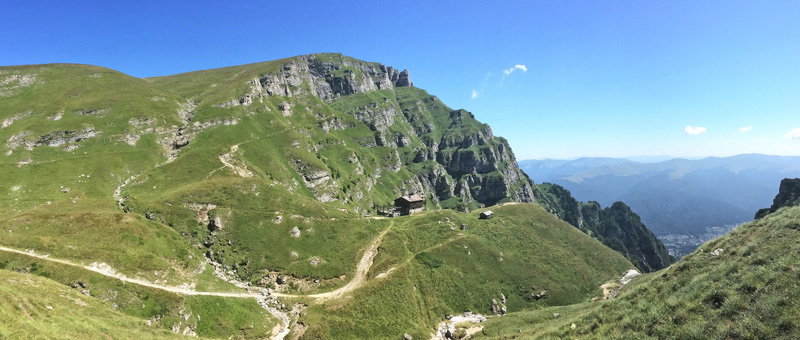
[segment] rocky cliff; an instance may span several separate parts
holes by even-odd
[[[638,215],[622,202],[616,202],[609,207],[603,208],[595,200],[587,203],[577,201],[568,190],[556,184],[544,183],[538,186],[542,194],[540,202],[548,211],[600,241],[607,246],[621,253],[640,269],[645,272],[652,272],[674,263],[675,259],[670,256],[662,242],[642,223]]]
[[[773,213],[782,207],[800,205],[800,178],[791,179],[789,178],[785,178],[780,182],[779,192],[773,200],[773,205],[769,208],[760,209],[755,215],[755,219],[759,219],[762,218],[768,214]]]
[[[427,204],[432,207],[468,210],[505,201],[534,202],[533,182],[522,173],[506,140],[494,136],[489,126],[479,122],[466,110],[453,110],[425,91],[414,87],[407,70],[401,71],[381,64],[362,61],[336,54],[317,54],[296,57],[272,62],[224,69],[203,71],[151,79],[154,83],[171,87],[197,104],[195,111],[199,114],[256,115],[263,112],[269,114],[271,125],[286,125],[301,134],[295,141],[294,149],[284,153],[293,172],[298,173],[300,181],[286,185],[309,190],[314,197],[323,202],[339,201],[359,211],[369,212],[372,205],[389,203],[393,197],[411,192],[426,195]],[[348,166],[341,167],[322,150],[334,148],[347,159]]]

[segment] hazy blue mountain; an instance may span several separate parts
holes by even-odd
[[[776,156],[756,154],[746,154],[723,158],[711,157],[697,160],[675,159],[654,163],[633,162],[627,159],[603,158],[583,158],[571,161],[551,160],[525,160],[519,162],[520,168],[537,181],[558,184],[569,190],[576,199],[583,201],[597,200],[602,206],[609,206],[616,201],[623,201],[637,213],[650,230],[661,238],[674,254],[679,256],[687,250],[692,250],[708,237],[718,234],[721,228],[726,231],[738,224],[751,220],[753,212],[771,204],[777,186],[783,178],[800,176],[800,157]]]
[[[656,155],[652,156],[637,156],[625,157],[625,159],[636,162],[645,163],[654,163],[661,162],[676,158],[676,157],[671,156],[667,155]]]

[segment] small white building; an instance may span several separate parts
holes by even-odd
[[[490,210],[486,210],[480,214],[480,219],[491,219],[494,215],[494,213]]]

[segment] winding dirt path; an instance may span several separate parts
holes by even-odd
[[[237,144],[230,147],[230,152],[224,154],[220,154],[219,157],[220,160],[224,166],[230,169],[237,175],[241,177],[253,177],[254,175],[251,171],[244,166],[238,166],[235,162],[235,154],[238,150],[240,144]]]
[[[0,251],[23,255],[47,261],[80,268],[122,281],[178,294],[193,296],[212,296],[238,298],[254,298],[261,306],[267,310],[280,321],[280,329],[276,329],[272,339],[283,339],[290,332],[290,319],[288,314],[267,305],[266,298],[270,296],[276,297],[299,298],[310,298],[318,302],[325,301],[341,297],[345,294],[357,289],[367,283],[367,275],[372,265],[383,237],[392,228],[393,222],[373,240],[358,262],[355,275],[345,286],[330,292],[306,295],[277,293],[268,293],[264,290],[257,292],[220,292],[196,291],[187,285],[177,286],[160,285],[142,279],[132,278],[117,272],[105,263],[93,263],[89,265],[85,265],[62,259],[54,258],[28,250],[22,250],[0,246]]]
[[[364,285],[367,280],[367,275],[373,263],[374,257],[378,254],[378,249],[383,237],[392,228],[393,224],[392,222],[389,227],[380,233],[376,238],[369,246],[358,263],[355,274],[351,280],[345,286],[330,292],[306,295],[300,295],[303,297],[308,297],[313,298],[321,302],[332,299],[341,297],[345,294],[350,292]],[[284,295],[277,293],[272,294],[276,296],[298,297],[298,295]]]
[[[172,286],[155,284],[145,280],[127,277],[126,275],[117,272],[103,263],[95,263],[88,265],[84,265],[61,259],[52,258],[47,255],[38,254],[31,251],[26,251],[0,246],[0,251],[10,252],[70,266],[82,268],[99,274],[126,282],[157,289],[184,295],[198,295],[242,298],[255,298],[258,294],[254,293],[214,292],[197,291],[192,289],[187,286]]]

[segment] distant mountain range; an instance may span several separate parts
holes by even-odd
[[[778,156],[755,154],[745,154],[723,158],[711,157],[697,160],[675,159],[653,163],[645,163],[617,158],[582,158],[574,160],[525,160],[519,162],[520,167],[532,178],[539,182],[548,182],[558,184],[569,190],[576,199],[583,201],[597,201],[603,206],[610,206],[616,201],[623,201],[639,215],[650,230],[660,237],[675,255],[691,251],[704,241],[730,229],[734,226],[752,219],[754,210],[770,205],[779,182],[784,178],[800,176],[800,157]]]

